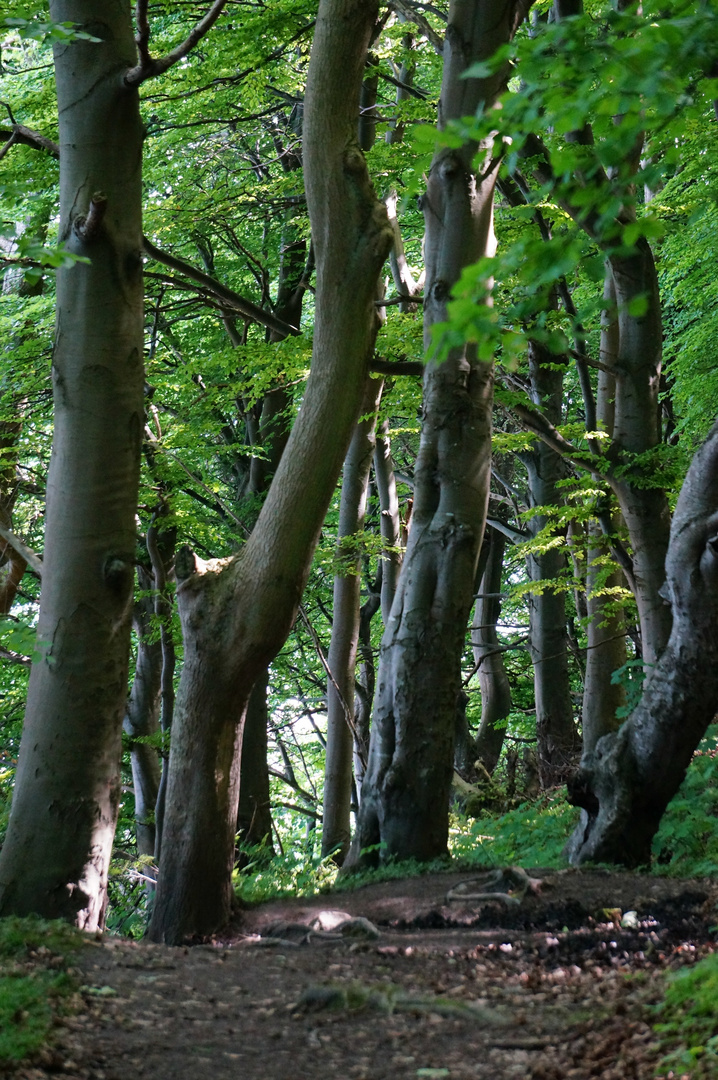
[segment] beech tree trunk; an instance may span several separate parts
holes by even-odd
[[[608,266],[616,304],[615,409],[613,435],[608,452],[609,461],[624,466],[620,473],[613,467],[608,478],[617,498],[630,536],[633,558],[634,592],[639,613],[643,656],[646,664],[654,664],[666,646],[671,628],[671,612],[660,593],[665,580],[665,564],[670,528],[670,512],[665,491],[656,481],[655,464],[633,465],[630,457],[652,450],[660,443],[660,412],[658,399],[661,369],[662,325],[659,287],[651,248],[645,239],[640,239],[630,256],[609,256]],[[641,302],[646,304],[645,314],[631,314],[631,304]]]
[[[531,581],[547,584],[529,596],[529,643],[534,672],[538,765],[542,787],[547,788],[563,781],[574,763],[580,744],[574,723],[568,664],[565,592],[551,583],[557,581],[565,567],[565,543],[563,538],[547,537],[540,550],[531,551],[526,558]],[[559,507],[562,501],[558,484],[565,474],[562,457],[538,439],[532,453],[521,455],[527,469],[529,480],[529,504],[532,509]],[[556,370],[556,358],[534,342],[529,342],[529,363],[532,399],[554,426],[561,423],[563,370]],[[539,513],[529,521],[528,527],[534,539],[551,524],[548,514]]]
[[[305,100],[304,145],[305,183],[317,264],[316,315],[312,372],[302,406],[252,536],[237,557],[202,564],[187,548],[177,558],[178,602],[185,643],[185,661],[179,689],[170,759],[167,818],[156,900],[149,932],[152,940],[176,943],[194,934],[210,934],[228,920],[231,903],[231,877],[238,798],[238,748],[249,695],[259,673],[283,645],[295,615],[321,525],[334,488],[361,404],[374,325],[374,302],[378,275],[393,239],[384,208],[372,191],[363,156],[356,143],[357,114],[367,46],[377,16],[378,2],[363,0],[320,0]]]
[[[574,866],[590,861],[613,862],[633,867],[650,864],[651,843],[666,807],[678,790],[695,749],[716,712],[718,700],[718,424],[692,462],[676,506],[666,564],[667,588],[673,620],[669,641],[658,662],[648,671],[641,702],[620,729],[599,739],[592,753],[587,754],[569,789],[571,800],[583,809],[580,822],[566,850]]]
[[[33,664],[11,818],[0,860],[0,914],[35,914],[70,919],[85,929],[94,929],[103,921],[108,866],[120,793],[121,730],[125,707],[135,549],[135,513],[143,420],[143,316],[141,238],[141,164],[142,132],[137,91],[124,85],[123,74],[137,62],[129,0],[93,5],[92,18],[80,0],[50,0],[50,17],[56,22],[71,22],[101,41],[75,41],[54,45],[60,131],[60,237],[71,250],[89,261],[58,271],[56,335],[52,369],[55,407],[53,446],[47,489],[45,555],[38,635],[42,656]]]
[[[495,726],[509,716],[512,704],[511,690],[497,634],[497,626],[501,609],[500,595],[506,538],[497,530],[489,527],[484,542],[488,544],[488,558],[479,586],[479,597],[476,602],[472,638],[474,661],[478,668],[481,697],[481,721],[473,749],[474,760],[478,759],[488,772],[492,773],[498,763],[505,737],[505,728]]]
[[[124,730],[129,738],[134,795],[137,850],[139,855],[155,857],[155,811],[160,784],[161,764],[158,748],[138,740],[159,733],[160,696],[162,673],[162,644],[152,633],[151,621],[154,610],[154,603],[150,594],[153,579],[142,566],[137,567],[138,584],[144,595],[135,601],[133,619],[137,643],[137,652],[134,677],[124,720]]]
[[[240,844],[252,846],[263,844],[263,851],[269,856],[273,855],[270,786],[267,756],[268,740],[268,704],[269,668],[265,667],[260,673],[249,699],[243,732],[240,757],[240,788],[237,829]],[[286,387],[280,386],[269,391],[264,397],[259,418],[258,433],[263,453],[251,459],[248,493],[255,498],[264,496],[283,454],[289,435],[290,394]],[[293,218],[296,211],[290,211],[285,221],[282,241],[276,311],[277,316],[290,325],[299,326],[307,283],[305,275],[306,241],[297,237]],[[299,167],[299,159],[294,154],[284,154],[285,171],[290,172]],[[286,336],[276,331],[269,331],[269,340],[279,342]],[[239,868],[246,864],[246,858],[240,850],[238,860]]]
[[[380,508],[380,531],[385,548],[382,558],[381,575],[381,609],[384,626],[388,623],[401,569],[402,556],[399,550],[401,543],[401,524],[395,474],[393,466],[390,438],[388,434],[389,422],[384,421],[376,438],[376,446],[374,454],[374,473]]]
[[[344,465],[340,505],[337,554],[339,568],[334,580],[332,633],[328,657],[329,678],[327,684],[327,738],[324,781],[322,856],[334,853],[335,860],[341,865],[348,851],[351,837],[351,806],[355,708],[355,676],[360,623],[361,557],[352,541],[364,526],[370,468],[376,440],[376,419],[384,380],[369,378],[367,382],[359,420],[355,428]]]
[[[412,526],[389,622],[383,638],[368,766],[363,786],[358,827],[349,862],[353,865],[389,857],[430,859],[446,851],[456,705],[460,687],[460,664],[489,496],[493,365],[478,359],[476,345],[468,344],[427,365],[424,380],[423,426],[416,466]],[[439,149],[432,164],[423,201],[426,229],[425,342],[428,347],[432,325],[446,318],[446,303],[463,267],[494,251],[493,198],[497,166],[488,147],[466,146],[460,149]],[[512,2],[490,3],[486,0],[452,0],[444,46],[444,69],[438,126],[457,116],[472,115],[480,105],[490,108],[503,83],[503,74],[489,79],[462,78],[469,63],[490,57],[514,32],[515,7]],[[478,153],[481,172],[475,171],[474,159]]]
[[[270,786],[267,757],[268,737],[268,707],[267,698],[269,671],[265,666],[256,680],[249,699],[241,746],[239,802],[237,820],[237,831],[240,843],[251,846],[262,844],[268,855],[273,854],[272,837],[272,822],[270,804]],[[238,864],[240,868],[246,865],[247,859],[240,850]]]
[[[21,427],[20,422],[4,421],[0,423],[0,491],[0,525],[12,531],[12,511],[16,498],[18,487],[16,472],[16,447]],[[28,564],[24,557],[0,536],[0,615],[6,615],[11,609],[21,581]]]
[[[623,575],[618,568],[607,576],[600,560],[606,556],[606,546],[599,527],[593,521],[589,526],[589,544],[587,555],[586,595],[588,616],[586,662],[582,714],[583,753],[592,752],[599,738],[621,726],[616,712],[625,704],[625,692],[623,686],[612,681],[612,675],[626,663],[625,632],[625,620],[610,591],[623,585]]]
[[[612,682],[612,675],[626,663],[625,619],[610,591],[623,585],[623,573],[617,568],[607,576],[604,563],[609,553],[609,545],[598,522],[589,522],[586,576],[587,643],[582,712],[583,754],[592,752],[599,738],[621,726],[616,712],[625,704],[625,690],[620,684]],[[596,422],[609,436],[613,437],[615,408],[615,377],[602,369],[598,375],[596,402]],[[607,311],[604,315],[601,336],[601,361],[609,367],[615,367],[618,350],[617,324],[613,313]],[[608,297],[613,295],[612,280],[607,282]],[[607,511],[608,524],[613,524]]]

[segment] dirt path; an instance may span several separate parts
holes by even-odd
[[[60,1029],[56,1046],[38,1064],[12,1073],[14,1080],[42,1080],[50,1074],[87,1080],[131,1080],[135,1078],[209,1080],[271,1080],[447,1078],[575,1080],[653,1080],[658,1052],[647,1018],[647,1005],[660,994],[660,973],[704,954],[711,946],[717,896],[714,884],[622,875],[571,872],[545,875],[538,895],[528,894],[518,903],[445,900],[465,875],[440,875],[388,883],[305,902],[274,903],[244,914],[240,926],[223,940],[185,950],[105,939],[86,949],[81,960],[85,1008]],[[330,910],[371,920],[380,935],[363,923],[349,924],[346,934],[308,929],[321,912]],[[643,972],[642,980],[627,980],[628,972]]]

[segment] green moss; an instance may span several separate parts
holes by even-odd
[[[35,1053],[48,1041],[55,1017],[75,988],[73,980],[63,969],[69,956],[83,944],[83,935],[62,922],[49,922],[35,917],[23,918],[10,917],[0,920],[0,964],[3,970],[0,976],[0,1063],[16,1063]]]
[[[20,959],[39,952],[41,956],[51,953],[57,956],[66,957],[81,947],[85,939],[81,932],[61,921],[48,921],[35,916],[22,918],[13,916],[0,919],[0,958]]]
[[[17,1062],[36,1052],[47,1042],[53,1023],[53,1017],[59,1005],[60,999],[72,990],[70,980],[64,975],[54,975],[41,971],[30,975],[18,972],[0,976],[0,1062]]]

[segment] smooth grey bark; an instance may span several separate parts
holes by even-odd
[[[174,604],[172,595],[168,587],[168,573],[174,558],[176,543],[176,528],[170,528],[160,535],[157,523],[168,513],[169,507],[163,502],[148,527],[146,540],[153,572],[153,599],[154,615],[159,628],[159,639],[161,655],[161,669],[159,693],[159,726],[165,741],[169,740],[173,720],[175,696],[174,681],[176,657],[171,625]],[[154,860],[157,865],[160,858],[165,812],[168,775],[166,750],[162,752],[162,771],[155,804],[155,841]]]
[[[268,855],[273,854],[272,837],[272,822],[270,802],[270,785],[267,756],[268,738],[268,693],[269,671],[266,666],[260,673],[253,687],[248,704],[241,745],[239,802],[237,820],[237,831],[239,843],[249,846],[263,845],[263,850]],[[240,868],[247,863],[240,849],[238,863]]]
[[[647,240],[641,236],[627,251],[621,244],[622,229],[636,219],[633,209],[622,207],[606,237],[606,224],[595,211],[572,205],[570,198],[560,203],[606,254],[606,298],[613,303],[615,329],[612,350],[603,361],[613,368],[615,380],[614,424],[612,441],[601,449],[610,464],[605,475],[617,499],[629,533],[632,553],[627,575],[638,607],[644,659],[651,665],[661,655],[670,634],[670,611],[659,594],[665,579],[664,567],[670,530],[670,513],[665,490],[656,482],[655,463],[646,457],[661,441],[659,396],[662,358],[662,322],[660,292],[653,253]],[[555,181],[544,145],[534,136],[528,136],[525,152],[533,161],[533,173],[539,183],[550,185]],[[583,142],[593,141],[589,126],[581,133]],[[608,191],[612,181],[605,173],[602,181]]]
[[[571,801],[583,808],[580,822],[566,849],[574,866],[589,861],[613,862],[633,867],[650,863],[651,843],[666,807],[678,790],[696,746],[715,715],[718,698],[718,476],[718,424],[694,458],[683,485],[673,518],[666,568],[666,591],[672,610],[672,628],[668,643],[656,665],[648,671],[641,702],[617,733],[605,734],[582,762],[581,769],[569,787]]]
[[[583,754],[592,753],[599,738],[621,726],[616,712],[625,704],[625,693],[622,685],[612,682],[612,675],[626,663],[625,620],[610,592],[623,584],[623,573],[617,568],[607,576],[603,564],[610,553],[603,528],[595,521],[589,522],[586,572],[587,642],[582,711]],[[599,370],[596,400],[596,423],[608,436],[613,437],[615,408],[615,377],[604,370]],[[604,313],[601,335],[601,361],[608,367],[614,367],[618,348],[618,329],[613,312]],[[613,298],[612,278],[608,274],[605,289],[608,300]],[[616,526],[607,508],[605,515],[609,526]]]
[[[630,256],[608,255],[608,265],[616,308],[615,405],[613,435],[607,454],[612,467],[607,477],[617,499],[630,536],[632,550],[634,591],[639,614],[643,655],[647,664],[654,663],[666,647],[671,627],[671,613],[661,594],[665,578],[665,565],[670,529],[670,512],[665,490],[657,485],[652,466],[632,465],[632,457],[654,449],[661,442],[659,401],[662,343],[662,325],[660,295],[653,254],[647,241],[641,237]],[[646,302],[646,311],[640,316],[630,314],[632,303]]]
[[[370,591],[367,598],[360,608],[357,656],[358,669],[355,687],[354,710],[354,780],[357,802],[360,803],[362,787],[368,757],[371,723],[371,717],[375,693],[376,669],[371,639],[371,621],[380,608],[381,600],[379,592]]]
[[[231,559],[202,563],[188,550],[181,551],[176,562],[178,602],[185,643],[185,662],[179,689],[171,751],[165,840],[149,937],[156,941],[177,942],[191,935],[211,933],[228,920],[231,906],[231,881],[238,796],[237,754],[248,698],[258,674],[283,645],[295,615],[321,525],[334,488],[361,404],[373,327],[377,278],[392,239],[384,208],[372,191],[364,158],[356,143],[356,121],[367,47],[376,19],[379,3],[356,0],[321,0],[308,74],[304,116],[304,164],[306,192],[317,265],[316,310],[312,371],[303,403],[253,533],[240,553]]]
[[[542,787],[548,788],[564,780],[572,767],[580,744],[574,723],[568,664],[565,592],[555,585],[565,568],[565,542],[557,544],[553,538],[527,555],[527,566],[530,580],[537,583],[537,590],[529,595],[529,646],[534,672],[538,766]],[[529,505],[531,509],[554,508],[561,505],[560,481],[566,475],[562,456],[538,439],[535,448],[521,457],[527,469],[529,481]],[[557,368],[556,356],[548,353],[535,342],[529,341],[529,367],[532,400],[554,426],[561,423],[563,371]],[[536,513],[527,524],[534,539],[551,524],[546,513]]]
[[[237,828],[240,843],[250,846],[262,845],[267,856],[273,854],[270,785],[267,756],[268,736],[268,702],[269,670],[267,666],[259,675],[249,699],[242,737],[240,763],[240,787]],[[262,452],[251,459],[248,488],[248,494],[256,499],[264,496],[276,471],[289,437],[290,394],[286,387],[278,386],[267,393],[262,401],[256,432]],[[309,273],[305,267],[306,241],[297,237],[291,211],[285,222],[281,249],[276,314],[288,324],[299,326]],[[293,171],[299,164],[297,157],[284,154],[285,171]],[[269,331],[269,340],[279,342],[286,336],[277,331]],[[244,858],[240,850],[238,865],[242,866]]]
[[[332,854],[340,865],[348,852],[351,836],[352,767],[354,747],[354,719],[355,678],[360,622],[361,560],[355,538],[363,529],[365,522],[369,474],[376,441],[376,420],[384,379],[368,378],[359,420],[355,427],[344,464],[341,493],[336,557],[340,567],[334,579],[331,640],[328,654],[327,709],[327,737],[324,778],[322,856]]]
[[[427,365],[424,380],[423,426],[416,466],[412,524],[397,592],[382,643],[376,705],[356,836],[348,862],[352,865],[388,857],[429,859],[446,851],[456,706],[460,685],[460,662],[472,600],[475,572],[485,521],[490,479],[491,410],[493,395],[493,365],[478,359],[475,345],[468,344]],[[424,198],[426,280],[424,310],[425,342],[428,347],[433,323],[446,319],[446,303],[463,267],[494,251],[493,198],[497,165],[488,146],[468,145],[460,149],[440,149],[432,162]],[[452,0],[444,48],[444,70],[439,111],[440,128],[451,118],[474,114],[479,106],[491,107],[503,83],[504,73],[485,80],[461,77],[471,62],[490,57],[515,31],[516,8],[511,2],[497,4],[482,0]]]
[[[614,569],[607,577],[603,564],[608,553],[601,528],[592,522],[589,526],[589,544],[587,552],[586,590],[588,619],[587,634],[586,664],[582,710],[583,754],[592,752],[599,738],[621,726],[616,712],[625,704],[625,692],[622,685],[612,682],[612,675],[626,663],[625,632],[625,620],[612,592],[624,585],[621,569]]]
[[[495,529],[487,527],[484,544],[488,546],[488,557],[479,585],[479,596],[476,601],[471,637],[474,662],[478,670],[481,699],[481,720],[472,750],[475,760],[479,760],[488,773],[492,773],[497,765],[504,742],[505,728],[495,726],[508,717],[512,706],[511,689],[496,629],[502,607],[500,597],[506,537]]]
[[[155,811],[161,776],[161,762],[157,747],[136,739],[144,739],[159,732],[160,697],[162,673],[162,644],[152,631],[153,600],[150,594],[154,578],[139,564],[137,570],[138,585],[142,595],[134,602],[133,623],[137,640],[137,651],[134,676],[124,719],[124,730],[130,740],[130,754],[133,779],[137,851],[139,855],[155,857]]]
[[[11,817],[0,861],[0,912],[66,918],[89,930],[101,925],[105,910],[107,873],[120,793],[121,734],[126,695],[135,541],[135,513],[143,423],[141,165],[142,133],[137,92],[124,84],[123,75],[136,61],[129,0],[110,0],[88,16],[87,5],[76,0],[50,0],[50,17],[56,22],[72,22],[101,41],[75,41],[54,46],[60,132],[60,237],[70,250],[90,260],[58,271],[56,334],[52,368],[55,412],[53,447],[47,489],[45,557],[38,634],[42,655],[33,665]]]
[[[0,425],[0,450],[3,454],[0,458],[0,525],[11,531],[13,526],[12,513],[18,490],[16,471],[16,448],[21,426],[20,422],[4,421]],[[19,586],[28,564],[24,556],[0,536],[0,615],[6,615],[13,605]]]
[[[381,609],[384,626],[388,623],[397,586],[402,562],[401,543],[401,524],[399,504],[389,434],[389,420],[383,421],[376,437],[376,446],[374,454],[374,473],[380,508],[380,532],[384,546],[381,568]]]

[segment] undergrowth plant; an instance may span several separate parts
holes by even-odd
[[[718,870],[718,752],[716,745],[718,738],[711,729],[694,756],[683,783],[664,816],[653,844],[653,864],[656,872],[684,877],[699,876],[714,876]]]
[[[668,976],[664,1000],[657,1007],[659,1022],[654,1025],[664,1047],[668,1052],[662,1063],[662,1069],[670,1070],[669,1075],[689,1076],[693,1080],[713,1078],[718,1074],[718,1032],[716,1022],[718,995],[718,954],[714,953],[695,964]]]
[[[563,789],[553,789],[532,802],[526,802],[503,814],[487,814],[475,819],[453,818],[450,834],[450,849],[453,857],[472,865],[489,867],[517,864],[529,867],[557,868],[566,865],[563,849],[578,819],[578,810],[569,804]]]

